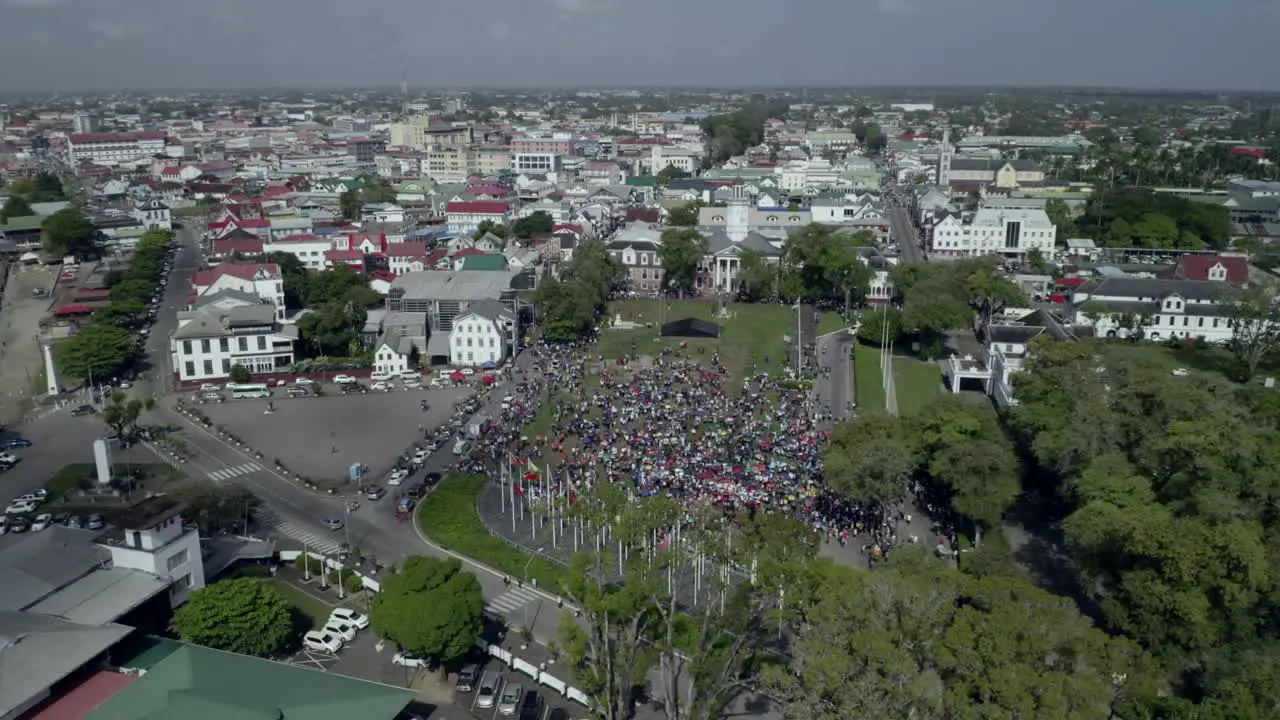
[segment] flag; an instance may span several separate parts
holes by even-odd
[[[535,473],[539,472],[538,466],[530,459],[525,461],[527,466],[530,470],[530,471]]]

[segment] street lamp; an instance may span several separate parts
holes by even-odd
[[[541,553],[545,550],[545,546],[533,551],[525,565],[522,574],[527,581],[528,578],[528,570],[533,560]],[[523,629],[529,628],[528,607],[529,603],[525,603],[523,609],[524,616]]]

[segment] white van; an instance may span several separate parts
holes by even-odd
[[[381,382],[390,380],[393,376],[390,372],[377,371],[370,374],[370,379],[374,382]]]
[[[419,372],[414,370],[408,369],[410,370],[405,370],[400,373],[400,378],[403,380],[419,380],[421,376]]]
[[[455,442],[452,451],[454,455],[463,455],[469,450],[469,442],[464,439],[460,439]]]

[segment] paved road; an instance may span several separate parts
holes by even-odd
[[[819,401],[832,412],[836,421],[847,418],[851,404],[855,402],[853,368],[853,362],[850,350],[855,338],[844,330],[819,337],[817,341],[818,364],[832,368],[830,374],[819,378],[816,389]]]
[[[914,227],[911,223],[906,209],[896,205],[890,205],[888,211],[891,233],[900,250],[903,261],[912,262],[927,261],[926,257]]]

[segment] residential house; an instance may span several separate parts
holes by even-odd
[[[275,307],[276,320],[284,321],[285,315],[285,299],[282,273],[280,267],[273,263],[248,263],[222,262],[214,267],[196,272],[192,277],[192,302],[196,301],[198,297],[226,290],[233,290],[253,296]]]
[[[245,232],[238,230],[229,235],[213,242],[212,247],[211,258],[219,261],[226,260],[261,257],[265,252],[265,244],[261,238]]]
[[[179,312],[178,325],[171,338],[171,351],[173,367],[179,380],[184,383],[228,378],[234,365],[242,365],[254,374],[286,372],[294,361],[294,343],[297,337],[295,326],[282,326],[277,316],[277,307],[268,303],[243,304],[237,296],[232,303],[214,293],[195,309]]]
[[[1250,280],[1249,259],[1244,255],[1188,254],[1179,255],[1176,265],[1160,274],[1162,278],[1184,280],[1213,281],[1235,286],[1247,286]]]
[[[629,287],[634,291],[649,292],[660,290],[664,287],[665,275],[662,265],[661,254],[662,243],[660,226],[654,224],[633,222],[626,225],[615,234],[606,245],[606,250],[623,265]]]
[[[981,334],[982,349],[978,357],[971,355],[953,355],[946,360],[943,372],[949,388],[955,393],[961,392],[966,382],[980,384],[983,391],[990,396],[998,407],[1005,409],[1018,403],[1014,396],[1012,376],[1025,370],[1031,342],[1038,338],[1047,338],[1059,341],[1071,341],[1093,337],[1095,328],[1085,325],[1068,323],[1053,314],[1041,310],[1020,312],[1007,318],[1000,318],[985,327]]]
[[[306,269],[319,271],[326,268],[325,255],[333,246],[329,239],[313,234],[295,234],[275,238],[262,244],[262,252],[267,253],[282,252],[295,256]]]
[[[420,272],[430,268],[429,260],[431,253],[425,243],[419,242],[389,243],[385,254],[389,271],[396,276],[410,272]]]
[[[463,313],[454,318],[449,340],[450,352],[450,363],[456,366],[495,366],[505,361],[514,343],[517,323],[513,311],[498,300],[487,300],[471,306]]]

